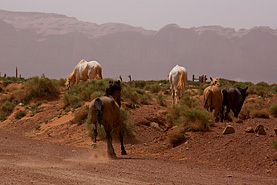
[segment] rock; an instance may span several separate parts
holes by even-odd
[[[230,125],[229,125],[224,129],[223,134],[223,135],[235,133],[235,132],[234,128]]]
[[[256,133],[260,135],[266,135],[266,133],[263,125],[258,125],[255,130]]]
[[[277,137],[277,128],[274,128],[274,130]]]
[[[254,133],[255,132],[253,128],[254,127],[247,127],[245,130],[246,133]]]

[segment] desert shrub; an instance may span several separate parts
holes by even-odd
[[[2,121],[6,120],[7,117],[11,114],[13,110],[16,105],[13,103],[9,101],[5,101],[0,107],[0,121]]]
[[[265,109],[257,110],[256,108],[254,111],[253,109],[250,113],[251,118],[269,118],[269,114],[267,110]]]
[[[146,81],[138,80],[136,81],[131,81],[127,82],[127,83],[130,87],[143,89],[146,85]]]
[[[272,105],[271,105],[269,109],[270,114],[274,117],[276,118],[277,116],[277,103],[276,103]]]
[[[26,108],[26,109],[30,109],[31,113],[30,116],[33,116],[38,113],[43,111],[43,108],[39,107],[42,103],[41,101],[37,102],[36,104]]]
[[[47,78],[45,78],[33,77],[25,82],[24,87],[24,99],[28,101],[33,100],[39,99],[50,100],[58,99],[60,94],[60,92],[58,86],[54,81]]]
[[[128,137],[129,138],[134,138],[135,136],[134,131],[134,127],[135,129],[133,122],[128,122],[129,118],[129,112],[123,108],[121,106],[120,111],[120,122],[123,126],[123,132],[124,136]]]
[[[72,121],[72,123],[80,125],[84,123],[85,123],[86,120],[88,116],[88,108],[89,110],[88,106],[83,106],[85,107],[82,107],[74,112],[74,116],[73,114],[74,117]]]
[[[183,116],[186,121],[185,122],[185,127],[187,131],[192,131],[194,132],[203,131],[201,132],[209,130],[209,128],[211,124],[212,117],[210,113],[203,109],[204,110],[200,110],[193,108],[189,109],[185,109],[184,113],[183,111]]]
[[[184,142],[186,138],[185,137],[185,131],[183,126],[177,126],[173,128],[171,128],[173,129],[168,132],[169,143],[174,147],[178,146],[179,145]]]
[[[160,85],[156,83],[155,84],[151,84],[146,86],[145,89],[146,90],[148,90],[153,93],[157,93],[161,91],[162,89],[161,85]]]
[[[181,101],[181,106],[185,106],[189,108],[192,108],[196,106],[197,105],[197,101],[193,98],[190,96],[184,96]]]
[[[162,94],[158,94],[156,99],[158,104],[161,106],[166,106],[166,104],[164,100],[164,96]]]
[[[260,82],[255,85],[257,86],[268,87],[270,86],[266,83],[264,82]]]
[[[274,94],[277,94],[277,85],[273,85],[271,88],[271,92]]]
[[[151,96],[143,90],[138,88],[134,88],[130,86],[126,83],[122,83],[122,88],[121,92],[122,98],[123,100],[128,102],[132,104],[149,104],[151,100]]]
[[[85,82],[81,81],[79,84],[74,86],[70,89],[65,92],[63,98],[64,108],[70,107],[75,109],[76,108],[82,106],[85,101],[90,101],[97,97],[102,96],[105,94],[105,91],[108,86],[109,82],[112,79],[104,79],[102,80],[90,80]]]
[[[25,116],[26,116],[26,112],[27,113],[25,109],[24,111],[20,111],[15,114],[15,119],[20,119]]]
[[[253,86],[255,85],[251,82],[235,82],[233,85],[233,87],[244,87],[242,88],[248,87],[248,88]]]
[[[75,109],[83,105],[84,102],[81,100],[78,94],[71,94],[67,92],[66,92],[63,97],[64,108],[68,107],[68,106],[74,109]]]
[[[169,126],[178,125],[184,125],[184,126],[187,131],[205,131],[210,129],[208,128],[212,125],[212,121],[213,119],[212,114],[203,109],[200,110],[195,108],[196,103],[195,105],[194,99],[185,96],[180,105],[175,105],[171,107],[168,108],[166,118],[169,124]]]

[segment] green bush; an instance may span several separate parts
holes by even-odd
[[[277,103],[276,103],[272,105],[271,105],[269,109],[270,114],[274,117],[276,118],[277,116]]]
[[[64,108],[70,107],[74,109],[78,107],[82,106],[85,101],[92,101],[94,98],[102,96],[105,94],[105,91],[108,86],[109,82],[112,79],[104,79],[102,80],[90,80],[85,82],[81,81],[79,84],[74,86],[70,89],[65,92],[63,98]]]
[[[26,110],[24,111],[20,111],[15,114],[15,119],[20,119],[25,116],[26,116]]]
[[[54,100],[59,98],[60,94],[59,88],[57,84],[54,81],[47,78],[44,78],[34,77],[30,79],[26,81],[26,82],[24,85],[24,95],[25,95],[24,99],[28,101],[37,99],[50,100]]]
[[[72,121],[71,122],[75,124],[81,125],[81,124],[85,123],[86,120],[88,116],[88,108],[89,110],[88,106],[85,106],[79,109],[74,112],[74,117]]]
[[[165,98],[162,94],[158,94],[156,99],[158,104],[161,106],[166,106],[166,104],[164,98]]]
[[[6,120],[7,117],[11,114],[13,110],[16,105],[13,103],[9,101],[5,101],[0,107],[0,121],[2,121]]]

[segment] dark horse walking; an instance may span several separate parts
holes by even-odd
[[[109,157],[114,158],[116,158],[116,153],[115,155],[114,149],[112,145],[112,140],[111,133],[114,127],[118,132],[119,130],[119,139],[120,137],[122,155],[126,155],[127,154],[124,147],[123,142],[123,126],[121,122],[120,124],[120,117],[121,95],[121,86],[120,81],[112,82],[110,80],[109,88],[106,89],[106,94],[103,96],[95,99],[90,103],[89,108],[89,117],[92,124],[93,133],[94,137],[94,144],[96,143],[97,131],[97,125],[101,123],[104,127],[106,133],[107,141],[107,150]]]

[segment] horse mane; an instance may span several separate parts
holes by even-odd
[[[106,96],[112,96],[118,104],[120,107],[121,105],[121,96],[120,92],[119,95],[114,93],[118,91],[121,92],[121,85],[119,80],[115,82],[111,82],[110,80],[109,88],[106,89],[105,97]]]
[[[80,61],[79,62],[75,67],[73,71],[74,75],[75,74],[77,69],[80,64],[87,62],[87,61],[83,59]]]
[[[185,73],[182,69],[180,72],[181,74],[179,78],[178,84],[177,87],[179,89],[184,89],[185,87],[184,86],[184,82],[185,74],[183,73]]]

